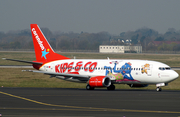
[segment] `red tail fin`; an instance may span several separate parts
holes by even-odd
[[[32,35],[34,46],[36,58],[36,61],[40,61],[45,63],[48,62],[56,60],[70,59],[66,57],[58,54],[54,52],[54,51],[48,42],[41,30],[37,24],[32,24],[30,25],[31,29]]]

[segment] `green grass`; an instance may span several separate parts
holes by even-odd
[[[33,52],[0,52],[0,58],[3,58],[16,59],[22,60],[31,61],[35,60],[35,53]],[[29,64],[17,62],[10,61],[4,60],[1,59],[0,61],[0,65],[29,65]]]
[[[39,73],[26,72],[22,72],[22,70],[26,70],[28,69],[14,68],[0,68],[0,75],[1,73],[0,82],[0,86],[7,87],[41,87],[58,88],[67,88],[80,87],[78,86],[83,87],[87,85],[81,83],[77,83],[69,82],[55,78],[49,78],[49,75],[46,75]],[[67,84],[68,82],[68,86]]]
[[[38,87],[59,88],[85,88],[87,84],[83,83],[75,83],[62,80],[55,78],[49,78],[49,75],[46,75],[38,73],[26,72],[24,72],[20,71],[25,69],[19,68],[0,68],[0,75],[1,73],[0,82],[0,86],[9,87]],[[107,57],[110,57],[110,59],[132,59],[151,60],[159,61],[169,65],[172,67],[180,67],[180,55],[167,55],[147,54],[109,54],[89,53],[61,53],[61,54],[70,58],[73,58],[75,55],[77,59],[107,59]],[[34,52],[0,52],[0,57],[3,58],[17,59],[24,60],[32,61],[35,60],[35,56]],[[165,89],[176,90],[180,90],[180,80],[179,78],[174,81],[168,84],[170,85],[167,86],[162,88]],[[23,63],[8,61],[4,60],[0,60],[0,65],[30,65],[28,64]],[[129,89],[131,88],[127,85],[123,84],[119,85],[116,85],[116,89]],[[142,89],[156,89],[155,85],[151,85],[149,86]],[[176,71],[179,73],[180,75],[180,71]]]

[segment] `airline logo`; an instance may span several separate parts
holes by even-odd
[[[37,33],[35,29],[36,28],[32,28],[32,30],[33,34],[39,45],[42,51],[40,52],[42,52],[42,56],[40,57],[45,57],[43,58],[47,59],[46,56],[49,52],[49,49],[47,49],[47,52],[43,44],[43,41],[40,40],[40,38]]]
[[[35,29],[36,28],[32,28],[32,33],[33,31],[34,36],[36,39],[42,51],[43,49],[44,51],[45,46],[44,48],[43,41],[41,41]]]
[[[46,53],[46,48],[43,52],[42,50],[42,56],[40,57],[45,57],[43,58],[47,59],[46,56],[49,52],[47,52]],[[49,49],[47,49],[47,51],[49,51]]]

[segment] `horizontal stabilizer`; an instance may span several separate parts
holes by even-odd
[[[37,64],[41,65],[44,64],[40,62],[36,62],[28,61],[20,60],[12,59],[2,58],[3,60],[7,60],[20,62],[32,64]]]

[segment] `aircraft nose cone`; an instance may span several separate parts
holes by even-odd
[[[178,73],[174,71],[174,74],[173,72],[172,77],[173,79],[177,79],[179,76],[179,74]]]

